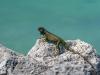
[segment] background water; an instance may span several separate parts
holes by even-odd
[[[90,43],[97,49],[97,53],[100,54],[100,48],[99,44],[100,40],[100,0],[0,0],[0,43],[1,43],[10,48],[22,53],[26,54],[29,50],[35,43],[36,41],[40,36],[37,30],[37,29],[39,26],[43,26],[49,30],[50,31],[60,36],[66,40],[69,40],[80,39],[86,42]]]

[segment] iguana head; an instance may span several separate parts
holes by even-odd
[[[39,27],[38,30],[40,33],[40,34],[44,35],[46,31],[47,30],[43,27]]]

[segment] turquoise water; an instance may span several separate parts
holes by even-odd
[[[22,53],[27,54],[27,53],[31,47],[35,44],[36,41],[40,36],[37,30],[37,29],[39,26],[43,26],[49,30],[50,31],[60,36],[66,40],[70,40],[79,39],[83,40],[86,42],[90,43],[97,49],[97,53],[100,54],[100,48],[99,44],[100,40],[100,0],[0,0],[0,43],[1,43],[8,47]]]

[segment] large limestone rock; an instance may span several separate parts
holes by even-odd
[[[93,68],[92,70],[91,65],[86,62],[82,57],[77,54],[75,54],[67,50],[68,51],[64,53],[55,57],[52,55],[55,53],[52,53],[54,49],[55,52],[56,48],[54,44],[45,42],[41,39],[38,40],[37,41],[37,42],[29,52],[28,55],[29,59],[32,60],[34,59],[50,67],[52,67],[48,69],[48,70],[41,74],[46,75],[93,75]],[[91,45],[80,40],[70,40],[65,42],[70,45],[70,49],[71,48],[78,52],[84,56],[88,58],[88,59],[92,64],[95,68],[97,71],[97,64],[99,63],[96,53],[96,51]]]
[[[0,75],[95,75],[93,69],[92,70],[91,65],[86,62],[82,57],[77,54],[75,54],[67,50],[68,51],[64,52],[65,51],[63,47],[61,49],[61,54],[56,56],[54,56],[56,51],[56,46],[54,44],[45,42],[43,39],[38,39],[36,43],[28,53],[27,56],[25,56],[22,54],[17,53],[13,51],[12,50],[7,48],[0,44]],[[91,45],[80,40],[69,40],[65,42],[70,45],[70,48],[75,49],[73,50],[77,51],[87,58],[95,68],[98,74],[96,75],[100,75],[100,55],[99,57],[96,53],[96,51]]]

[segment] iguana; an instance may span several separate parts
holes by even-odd
[[[68,50],[73,53],[76,54],[77,54],[83,58],[87,63],[91,65],[91,66],[94,70],[95,71],[95,75],[96,75],[96,69],[94,67],[85,56],[82,55],[78,52],[77,52],[70,48],[70,47],[63,39],[56,35],[48,31],[43,27],[39,27],[38,30],[39,31],[42,36],[43,34],[43,38],[44,37],[46,42],[51,42],[56,45],[56,46],[58,50],[57,49],[58,56],[60,53],[59,54],[60,48],[60,46],[62,46],[67,50]]]

